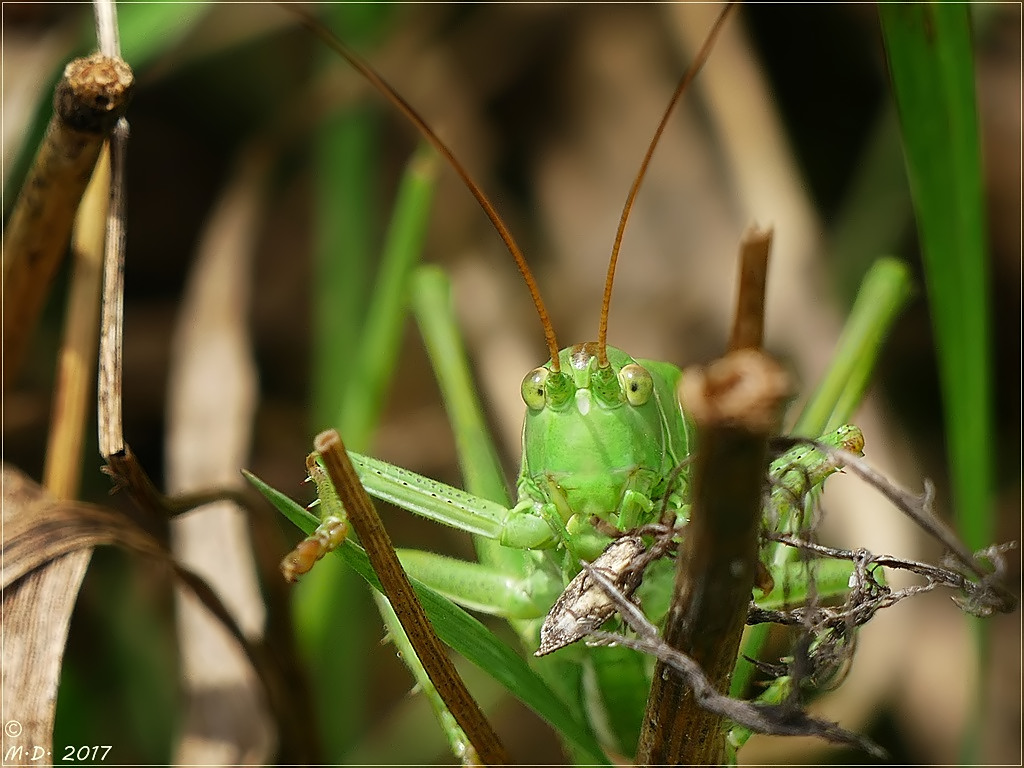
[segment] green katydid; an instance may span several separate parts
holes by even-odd
[[[658,523],[674,526],[685,522],[687,495],[686,461],[694,448],[694,436],[675,395],[682,372],[669,363],[635,359],[607,344],[608,311],[618,249],[633,201],[662,130],[679,96],[706,58],[723,13],[696,60],[681,81],[649,147],[622,214],[608,272],[597,341],[560,349],[537,286],[519,249],[497,212],[451,153],[412,108],[362,62],[337,44],[331,44],[400,108],[458,171],[494,224],[524,276],[540,317],[552,359],[524,377],[521,393],[527,406],[517,504],[510,506],[467,493],[366,456],[351,455],[367,492],[407,510],[499,543],[500,548],[481,548],[481,563],[462,562],[423,552],[403,552],[402,562],[414,577],[467,608],[510,618],[531,653],[538,648],[541,623],[579,571],[579,559],[595,561],[612,541],[611,531],[628,532]],[[577,647],[560,652],[598,681],[586,684],[608,699],[613,689],[645,690],[651,664],[622,649],[603,649],[587,655]],[[793,508],[802,511],[804,498],[837,468],[817,451],[802,451],[800,457],[791,452],[776,460],[769,475],[789,478],[792,468],[804,482],[798,489],[784,484],[788,494],[769,496],[767,515],[781,530],[793,525]],[[285,566],[293,576],[307,569],[324,552],[342,543],[344,516],[332,508],[315,535],[302,544]],[[603,737],[623,754],[632,751],[640,712],[607,707]],[[640,593],[646,612],[658,619],[658,592],[664,593],[669,575],[655,562]],[[846,426],[822,439],[858,451],[863,442],[858,429]],[[848,568],[824,586],[845,585]],[[557,640],[542,649],[551,653],[566,644]],[[575,686],[584,685],[582,673],[577,672]],[[787,564],[776,558],[781,571]]]

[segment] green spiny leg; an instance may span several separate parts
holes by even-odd
[[[423,693],[448,742],[450,751],[465,766],[480,765],[480,761],[471,743],[440,696],[419,660],[400,623],[392,607],[385,597],[377,592],[373,592],[374,601],[387,629],[388,638],[395,646],[399,654],[414,677],[418,690]]]
[[[557,542],[547,523],[532,514],[522,505],[512,508],[373,458],[350,452],[350,456],[362,483],[371,495],[408,511],[439,523],[499,542],[506,547],[521,549],[540,549],[553,547]]]
[[[805,514],[827,478],[843,468],[831,456],[810,444],[800,444],[786,451],[771,463],[768,474],[771,486],[765,512],[766,525],[775,533],[798,533],[804,525]],[[848,593],[854,565],[847,561],[835,560],[799,561],[796,550],[773,542],[766,548],[765,557],[770,565],[774,584],[770,592],[754,600],[758,607],[767,610],[783,610],[802,605],[812,598],[819,600],[831,600]],[[855,425],[845,425],[817,439],[821,443],[861,455],[864,447],[863,433]],[[767,705],[783,703],[790,694],[795,681],[788,675],[781,675],[773,680],[755,701]],[[727,735],[726,743],[728,764],[735,765],[738,751],[752,735],[749,729],[735,725]],[[826,629],[811,640],[808,652],[813,656],[818,647],[830,642],[848,647],[848,640]],[[837,667],[827,670],[829,676],[836,677],[839,673]]]
[[[769,469],[770,494],[765,515],[766,523],[771,530],[781,533],[796,533],[802,528],[805,512],[828,477],[842,469],[842,465],[831,456],[808,443],[797,445],[785,452],[771,463]],[[843,425],[819,438],[817,442],[847,451],[856,455],[863,455],[864,437],[860,429],[853,425]],[[775,545],[769,547],[769,567],[774,568],[792,559],[793,551],[785,546]]]
[[[408,573],[458,604],[468,609],[513,620],[535,620],[543,617],[562,589],[562,576],[550,560],[537,552],[527,552],[525,572],[513,574],[485,564],[470,562],[418,550],[398,550],[399,558]]]
[[[850,657],[853,650],[853,636],[846,626],[821,630],[811,641],[807,649],[808,658],[812,659],[810,685],[819,690],[825,690],[836,687],[848,671]],[[756,601],[758,607],[767,610],[781,610],[805,604],[812,597],[804,563],[791,561],[784,567],[794,575],[775,586],[772,592]],[[828,601],[850,593],[851,577],[855,569],[850,561],[827,559],[814,562],[814,596],[820,600]],[[762,704],[782,704],[792,692],[795,681],[790,674],[782,674],[775,678],[755,700]],[[726,743],[730,766],[736,764],[736,753],[749,739],[753,732],[742,726],[733,726],[727,735]],[[872,583],[876,588],[885,586],[884,572],[879,568],[871,574]]]
[[[321,522],[311,535],[300,542],[282,561],[280,566],[286,581],[295,582],[303,574],[307,573],[319,559],[342,544],[348,535],[349,525],[346,512],[323,467],[314,453],[307,456],[306,465],[309,478],[316,485],[318,496],[317,502],[318,512]]]
[[[766,529],[774,533],[797,533],[804,527],[807,516],[826,479],[833,474],[842,470],[842,466],[832,456],[807,443],[794,446],[771,462],[768,473],[770,488],[764,514]],[[803,563],[795,563],[797,556],[795,549],[771,541],[764,547],[761,557],[774,585],[784,584],[787,589],[799,589],[807,579],[807,574],[796,573],[790,566],[795,564],[802,567]],[[861,430],[854,425],[844,425],[817,439],[820,443],[862,455],[864,440]],[[847,577],[853,571],[847,566]]]

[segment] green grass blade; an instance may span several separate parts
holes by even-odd
[[[523,659],[491,633],[485,626],[453,603],[417,581],[411,581],[440,639],[493,678],[587,754],[589,759],[600,765],[608,764],[593,735],[587,726],[569,716],[565,705]],[[317,518],[285,495],[267,485],[247,471],[245,476],[275,507],[305,533],[310,535],[319,523]],[[357,544],[348,539],[336,552],[371,586],[380,591],[380,585],[364,552]]]
[[[332,113],[319,123],[312,136],[315,208],[311,287],[313,353],[311,363],[311,433],[336,425],[363,327],[379,225],[385,218],[380,212],[377,179],[379,122],[376,108],[359,105]],[[293,619],[305,666],[312,671],[311,684],[321,721],[319,728],[324,758],[331,763],[341,762],[366,730],[365,705],[370,686],[366,666],[355,661],[366,652],[365,639],[357,629],[368,621],[373,611],[368,595],[351,571],[332,558],[322,572],[315,571],[293,591]],[[324,5],[325,23],[345,31],[355,43],[378,36],[388,10],[380,5]],[[335,56],[328,50],[320,51],[323,68],[329,70],[339,66]]]
[[[467,757],[471,755],[472,744],[441,697],[419,659],[403,628],[397,615],[388,600],[378,592],[374,592],[374,602],[384,622],[390,640],[415,679],[418,690],[427,700],[429,705],[441,727],[451,753],[465,764],[476,760],[467,761]]]
[[[905,159],[917,220],[938,355],[956,519],[965,543],[974,550],[990,543],[992,535],[991,375],[988,270],[969,14],[966,4],[926,3],[878,7],[902,130]]]
[[[473,494],[506,505],[510,502],[497,453],[485,422],[452,306],[450,281],[439,267],[427,265],[417,269],[413,279],[412,296],[414,312],[438,380],[457,444],[457,450],[466,489]]]
[[[341,433],[352,450],[365,451],[376,428],[397,360],[403,324],[408,304],[409,282],[415,265],[422,253],[434,194],[438,163],[436,153],[427,145],[423,145],[411,159],[401,181],[370,303],[360,336],[357,363],[346,365],[358,374],[348,378],[338,421]]]
[[[311,286],[313,339],[311,429],[315,432],[330,426],[344,428],[350,418],[342,414],[351,407],[345,404],[353,371],[358,371],[380,225],[385,221],[378,193],[380,120],[376,107],[359,105],[337,111],[319,124],[313,137],[316,207],[313,264]],[[320,730],[325,759],[340,763],[364,734],[369,683],[366,666],[355,662],[366,652],[364,636],[356,629],[368,622],[372,609],[367,593],[351,572],[332,557],[322,573],[317,569],[294,590],[293,612],[297,638],[303,647],[305,665],[315,671],[311,684],[317,699],[316,711],[323,717]],[[324,22],[358,44],[380,37],[391,11],[388,6],[372,4],[323,5]],[[376,416],[368,414],[349,441],[366,445],[376,424]],[[324,70],[334,70],[338,65],[337,56],[323,48],[320,53]],[[367,392],[367,398],[383,397],[383,392]]]
[[[341,409],[341,403],[362,323],[368,286],[374,222],[376,131],[371,109],[342,111],[320,123],[313,138],[317,172],[315,194],[316,213],[311,286],[313,329],[311,432],[333,425]],[[319,726],[324,757],[330,762],[340,762],[365,730],[365,709],[361,704],[370,689],[365,666],[351,663],[365,651],[363,640],[352,628],[372,611],[367,595],[351,571],[332,560],[322,572],[314,572],[293,591],[293,622],[305,665],[317,673],[310,678],[316,702],[315,710],[331,720]]]
[[[312,306],[315,350],[312,375],[314,432],[329,427],[341,428],[335,421],[343,409],[343,400],[354,355],[358,355],[372,277],[377,228],[383,220],[378,207],[379,146],[380,122],[377,108],[356,105],[339,111],[320,123],[313,138],[316,175],[316,212]],[[384,4],[326,4],[323,9],[325,25],[342,32],[353,45],[375,39],[382,34],[391,9]],[[324,48],[320,53],[326,69],[338,67],[338,56]]]
[[[812,395],[793,428],[792,434],[814,438],[849,421],[863,397],[885,340],[896,318],[911,296],[912,286],[909,271],[903,262],[884,257],[875,262],[865,277],[837,345],[837,350],[826,376]]]
[[[316,219],[312,288],[314,347],[312,379],[314,430],[340,426],[336,421],[344,406],[343,401],[364,321],[369,288],[376,212],[376,139],[378,131],[374,112],[369,109],[356,109],[333,116],[321,125],[314,139],[316,149]]]
[[[413,309],[439,384],[456,440],[457,451],[466,489],[472,494],[507,505],[511,502],[503,477],[496,449],[485,421],[452,305],[450,281],[440,268],[428,265],[419,268],[413,278],[412,291]],[[497,542],[480,539],[474,541],[480,562],[514,573],[523,573],[525,555],[523,551],[500,546]]]

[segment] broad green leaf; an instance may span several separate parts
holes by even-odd
[[[929,3],[879,6],[886,52],[901,126],[906,167],[916,215],[937,352],[955,516],[959,531],[967,546],[976,550],[991,542],[995,527],[992,500],[993,470],[992,407],[988,264],[969,9],[967,4]],[[978,754],[977,733],[986,714],[981,705],[983,698],[980,686],[975,692],[974,720],[962,745],[964,762],[975,762]],[[985,665],[985,629],[975,625],[980,664]]]
[[[969,12],[966,4],[927,3],[919,4],[880,5],[879,11],[902,132],[906,166],[917,220],[939,363],[956,518],[965,543],[974,550],[990,543],[993,531],[991,503],[992,470],[990,333],[987,256]]]

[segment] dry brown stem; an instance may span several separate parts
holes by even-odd
[[[728,349],[733,351],[746,348],[761,348],[764,332],[764,307],[768,264],[773,234],[772,228],[761,230],[755,226],[747,230],[741,243],[739,285],[736,311]]]
[[[700,440],[694,471],[692,511],[677,561],[675,589],[665,624],[663,642],[692,660],[703,672],[712,691],[725,694],[735,664],[757,566],[762,487],[769,435],[777,430],[782,405],[791,388],[781,366],[759,350],[763,329],[765,276],[772,233],[752,230],[742,245],[738,303],[728,355],[703,369],[688,369],[681,379],[679,396],[684,408],[696,422]],[[655,671],[636,755],[640,764],[719,764],[724,758],[724,717],[702,706],[700,695],[661,657]]]
[[[695,466],[693,509],[677,562],[676,588],[666,621],[664,641],[698,663],[714,690],[725,693],[735,663],[756,569],[762,479],[766,463],[768,435],[777,424],[781,405],[788,392],[787,379],[777,364],[758,350],[733,352],[704,370],[688,370],[682,378],[681,399],[697,423],[701,440]],[[637,757],[640,764],[719,764],[724,756],[724,721],[721,715],[702,708],[692,688],[662,660],[656,666]]]
[[[58,266],[67,246],[74,217],[105,138],[128,104],[133,82],[132,72],[123,61],[95,54],[68,64],[54,95],[54,112],[37,155],[14,208],[5,233],[3,253],[3,312],[4,390],[8,389],[18,370]]]

